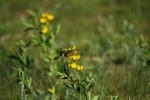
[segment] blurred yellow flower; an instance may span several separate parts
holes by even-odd
[[[83,70],[85,68],[82,66],[80,66],[80,70]]]
[[[68,66],[69,67],[74,68],[72,69],[76,69],[77,66],[75,62],[71,62],[73,63],[69,63]]]
[[[82,66],[78,65],[74,62],[70,63],[69,62],[68,67],[69,67],[73,69],[76,69],[77,71],[81,71],[85,68]]]
[[[45,18],[47,18],[45,17],[49,14],[47,13],[42,13],[41,16]]]
[[[51,94],[55,94],[55,90],[53,89],[48,89],[48,90]]]
[[[79,71],[82,71],[83,70],[83,66],[79,66],[79,64],[76,69]]]
[[[77,69],[78,70],[80,70],[80,66],[78,64]]]
[[[48,32],[48,27],[46,26],[44,26],[41,31],[44,35],[45,34]]]
[[[76,61],[80,59],[80,55],[72,55],[72,56],[68,58],[74,61]]]
[[[54,15],[49,15],[51,14],[47,15],[47,19],[50,21],[52,21],[54,19]]]
[[[76,65],[77,67],[76,63],[72,63],[72,66],[70,66],[74,69],[76,69]]]
[[[76,59],[79,60],[80,60],[80,55],[77,55]]]
[[[40,18],[40,22],[41,24],[45,24],[47,21],[47,19],[45,18]]]
[[[73,58],[71,59],[75,61],[77,57],[78,56],[74,55],[70,58]]]
[[[46,13],[42,13],[41,16],[41,17],[46,19],[50,21],[52,21],[54,19],[54,15]]]

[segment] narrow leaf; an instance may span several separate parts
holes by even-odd
[[[90,100],[98,100],[98,97],[100,96],[95,96]]]

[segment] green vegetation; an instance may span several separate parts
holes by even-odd
[[[1,14],[0,19],[0,83],[0,100],[18,100],[22,99],[33,100],[54,100],[55,98],[58,100],[76,100],[80,99],[95,100],[98,98],[98,100],[149,100],[150,96],[150,51],[148,33],[150,32],[149,25],[150,25],[149,20],[150,16],[149,12],[150,6],[149,7],[150,1],[134,0],[130,1],[122,0],[93,0],[89,1],[85,0],[44,0],[28,1],[12,0],[10,1],[0,0],[0,10]],[[78,53],[81,57],[80,61],[76,61],[81,65],[75,68],[71,61],[71,68],[68,68],[66,63],[75,58],[64,57],[70,51],[68,43],[71,41],[75,43]],[[48,12],[54,15],[54,20],[50,22],[46,22],[46,25],[38,22],[43,12]],[[60,51],[60,48],[65,48],[64,51]],[[52,60],[57,56],[58,60]],[[43,28],[48,26],[48,30],[46,27],[42,32]]]

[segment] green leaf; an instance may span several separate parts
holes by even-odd
[[[73,87],[70,83],[66,82],[63,83],[68,87],[68,88],[73,89]]]
[[[88,100],[91,100],[91,93],[89,92],[88,91],[87,96]]]
[[[129,100],[131,100],[129,96],[128,99]]]
[[[98,94],[97,96],[95,96],[90,100],[98,100],[98,96],[99,98]]]
[[[111,100],[120,100],[118,96],[113,96],[112,95]]]
[[[29,47],[31,45],[31,41],[29,41],[25,44],[25,48]]]
[[[33,27],[28,27],[24,29],[25,32],[29,31],[33,29]]]
[[[31,28],[32,30],[34,26],[32,24],[25,21],[24,20],[23,24],[26,28],[27,29],[29,30]]]
[[[62,25],[57,25],[56,32],[55,36],[56,35],[59,34],[61,26]]]
[[[25,42],[23,40],[19,40],[21,41],[16,42],[16,45],[20,47],[24,47],[25,46]]]
[[[31,16],[36,17],[36,15],[33,11],[29,10],[27,11]]]
[[[44,61],[46,62],[50,62],[50,59],[46,57],[43,57]]]
[[[18,60],[18,57],[14,55],[11,55],[7,57]]]
[[[80,94],[81,93],[81,89],[80,86],[77,86],[77,90]]]
[[[54,71],[56,72],[51,72],[51,75],[53,75],[59,78],[64,79],[68,78],[67,75],[60,72]]]
[[[68,67],[64,66],[64,70],[65,74],[69,77],[69,71]]]
[[[26,58],[27,65],[26,63],[27,68],[28,67],[33,67],[34,60],[31,58],[30,59],[28,55]]]
[[[93,76],[92,72],[89,72],[89,78],[91,79]]]
[[[96,84],[94,83],[90,83],[88,89],[89,90]]]
[[[79,85],[81,86],[81,87],[85,92],[87,90],[86,86],[88,86],[84,83]]]

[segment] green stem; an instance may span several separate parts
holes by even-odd
[[[21,82],[21,100],[24,100],[24,84],[25,83]]]
[[[78,83],[79,87],[80,88],[81,79],[80,78],[79,71],[78,73],[79,85]],[[82,96],[81,91],[80,89],[80,100],[82,100]]]
[[[51,100],[55,100],[55,95],[53,93]]]

